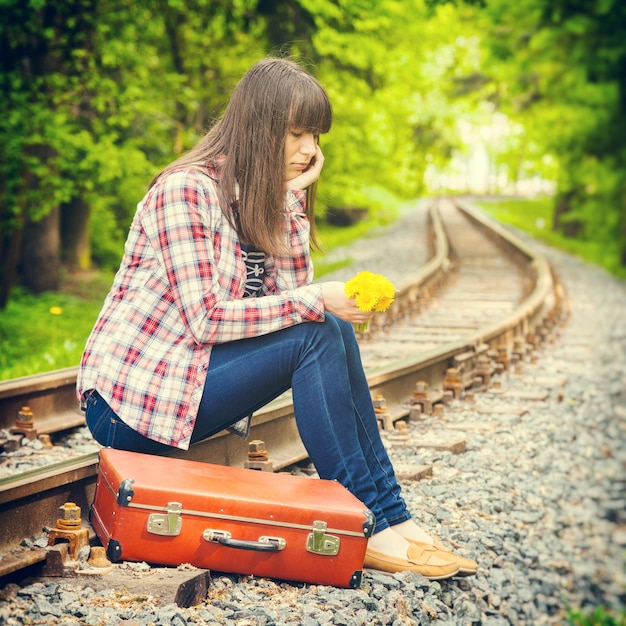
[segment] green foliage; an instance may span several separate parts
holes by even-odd
[[[447,103],[448,76],[466,66],[466,50],[455,42],[463,30],[462,16],[444,7],[430,13],[422,0],[346,1],[171,0],[146,1],[43,0],[27,3],[5,0],[7,11],[0,34],[6,53],[0,66],[0,81],[9,97],[0,102],[0,131],[5,152],[0,155],[0,174],[7,183],[0,190],[2,230],[6,233],[30,219],[40,219],[60,204],[79,196],[90,209],[92,259],[100,266],[115,267],[133,212],[150,179],[162,166],[195,143],[222,110],[235,83],[254,61],[270,52],[300,56],[329,89],[337,117],[331,134],[323,140],[327,157],[320,206],[350,204],[371,206],[365,187],[372,183],[409,198],[424,190],[423,175],[428,162],[446,160],[455,142],[455,110]]]
[[[323,141],[327,159],[320,209],[332,204],[368,204],[365,186],[371,182],[409,198],[424,191],[432,168],[443,169],[454,154],[465,151],[458,121],[481,126],[499,110],[511,121],[506,137],[487,146],[494,169],[514,181],[536,175],[558,180],[559,193],[575,196],[568,219],[582,221],[585,237],[605,243],[616,240],[626,256],[624,127],[626,43],[626,8],[616,0],[596,0],[586,3],[546,0],[447,2],[440,0],[278,0],[161,0],[157,2],[94,0],[4,0],[1,26],[0,86],[5,96],[0,102],[0,177],[0,225],[5,233],[29,219],[40,219],[56,206],[80,195],[92,211],[92,245],[95,262],[110,266],[148,181],[159,168],[196,142],[221,111],[236,81],[255,60],[271,51],[302,56],[330,92],[336,115],[334,129]]]
[[[321,60],[318,75],[328,90],[334,107],[336,121],[328,141],[324,140],[328,165],[324,180],[330,204],[363,204],[363,185],[373,182],[401,196],[412,197],[424,191],[424,173],[429,162],[445,162],[449,157],[456,142],[456,117],[458,110],[447,96],[452,75],[468,65],[469,49],[460,37],[463,32],[462,16],[445,8],[430,16],[422,1],[400,2],[390,0],[383,2],[340,3],[340,8],[332,3],[323,4],[316,16],[318,29],[312,41]],[[321,4],[309,2],[311,12]]]
[[[274,0],[2,0],[0,31],[0,303],[10,275],[4,262],[19,245],[20,231],[29,220],[39,220],[64,203],[80,197],[90,210],[91,257],[98,267],[116,269],[131,218],[154,173],[200,139],[222,110],[237,80],[255,61],[269,53],[292,55],[304,61],[329,91],[336,118],[330,134],[321,141],[327,159],[318,197],[321,217],[328,206],[356,205],[368,207],[373,220],[384,219],[390,205],[376,196],[375,188],[399,198],[410,198],[429,190],[453,187],[441,175],[454,157],[469,160],[472,142],[487,126],[492,134],[481,138],[490,162],[492,181],[501,176],[516,184],[535,176],[555,183],[558,212],[546,217],[540,236],[584,253],[617,273],[626,265],[626,53],[626,4],[618,0],[518,0]],[[564,236],[569,231],[576,233],[576,240]]]
[[[626,610],[615,611],[602,607],[598,607],[594,609],[585,611],[583,610],[573,609],[568,612],[568,622],[573,626],[626,626]]]
[[[26,2],[5,0],[0,28],[0,87],[6,96],[0,99],[0,231],[0,262],[10,247],[9,234],[18,238],[21,227],[30,220],[38,220],[63,203],[80,197],[108,227],[104,231],[92,223],[92,241],[96,261],[110,265],[113,248],[120,250],[135,207],[157,169],[192,144],[204,133],[209,120],[217,114],[236,79],[263,51],[262,20],[249,19],[255,2],[202,0],[146,2],[111,2],[107,0],[46,0]],[[0,290],[7,285],[0,275]]]
[[[475,14],[485,30],[482,40],[485,57],[483,65],[488,77],[477,96],[489,100],[495,109],[507,114],[519,130],[517,146],[494,146],[494,161],[506,164],[515,171],[515,150],[519,156],[518,163],[533,163],[527,172],[548,176],[556,182],[559,212],[553,228],[564,233],[570,232],[572,223],[578,223],[576,234],[589,247],[604,248],[611,256],[602,262],[608,267],[626,266],[626,179],[623,175],[626,163],[626,4],[617,0],[592,0],[588,2],[570,2],[566,0],[524,0],[515,4],[504,0],[488,0]]]
[[[552,234],[549,227],[553,218],[553,202],[551,198],[524,199],[518,198],[506,198],[502,199],[479,199],[478,204],[497,220],[524,231],[536,238],[544,238]]]

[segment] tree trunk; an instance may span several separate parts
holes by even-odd
[[[568,215],[573,211],[573,204],[577,194],[572,190],[559,194],[556,200],[552,226],[553,231],[562,233],[565,237],[576,238],[584,227],[580,220],[572,219],[568,219]]]
[[[91,262],[91,254],[89,238],[89,207],[82,197],[77,197],[61,206],[61,239],[63,251],[63,259],[69,270],[85,270],[90,268]]]
[[[15,284],[17,272],[17,268],[20,256],[20,247],[22,239],[22,229],[18,227],[14,227],[7,233],[2,233],[0,244],[0,310],[6,308],[10,295],[12,289]]]
[[[57,207],[41,220],[37,222],[29,222],[25,229],[22,245],[21,268],[21,284],[37,295],[45,291],[57,291],[60,286],[60,211]]]

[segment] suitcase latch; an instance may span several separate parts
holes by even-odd
[[[147,521],[147,531],[152,534],[168,536],[176,536],[180,534],[182,525],[181,510],[182,512],[182,504],[177,502],[169,502],[166,509],[166,513],[158,513],[150,514]]]
[[[314,521],[312,533],[308,534],[306,550],[310,552],[316,554],[328,556],[333,556],[338,554],[340,546],[340,538],[336,536],[326,534],[327,523],[322,521]]]

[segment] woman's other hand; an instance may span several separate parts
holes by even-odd
[[[345,283],[337,281],[320,282],[325,310],[345,321],[355,324],[363,324],[370,321],[374,313],[361,311],[356,305],[354,299],[346,297],[345,292]]]

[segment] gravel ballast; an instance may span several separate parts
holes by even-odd
[[[524,361],[519,374],[511,370],[496,377],[499,385],[445,408],[444,414],[409,423],[409,442],[386,438],[392,460],[399,465],[431,464],[433,477],[403,481],[404,495],[417,521],[451,547],[479,562],[477,575],[434,582],[412,573],[392,575],[365,571],[361,589],[350,590],[212,573],[207,601],[191,609],[161,604],[156,596],[127,594],[124,589],[102,592],[72,581],[32,582],[24,586],[9,584],[0,589],[0,624],[142,624],[198,624],[240,626],[320,625],[333,624],[338,626],[435,624],[439,626],[566,624],[568,607],[624,609],[626,595],[624,561],[626,534],[626,283],[587,263],[531,241],[516,233],[549,258],[569,294],[569,316],[536,351],[536,359]],[[367,259],[367,268],[397,280],[407,260],[396,252],[414,247],[416,214],[407,213],[397,224],[376,233],[376,247],[368,239],[353,245],[352,256]],[[459,454],[410,445],[432,432],[458,432],[466,439],[466,450]],[[142,576],[146,564],[121,563],[116,565]],[[530,399],[540,391],[546,394],[544,401]],[[381,251],[380,257],[370,254],[374,247]]]

